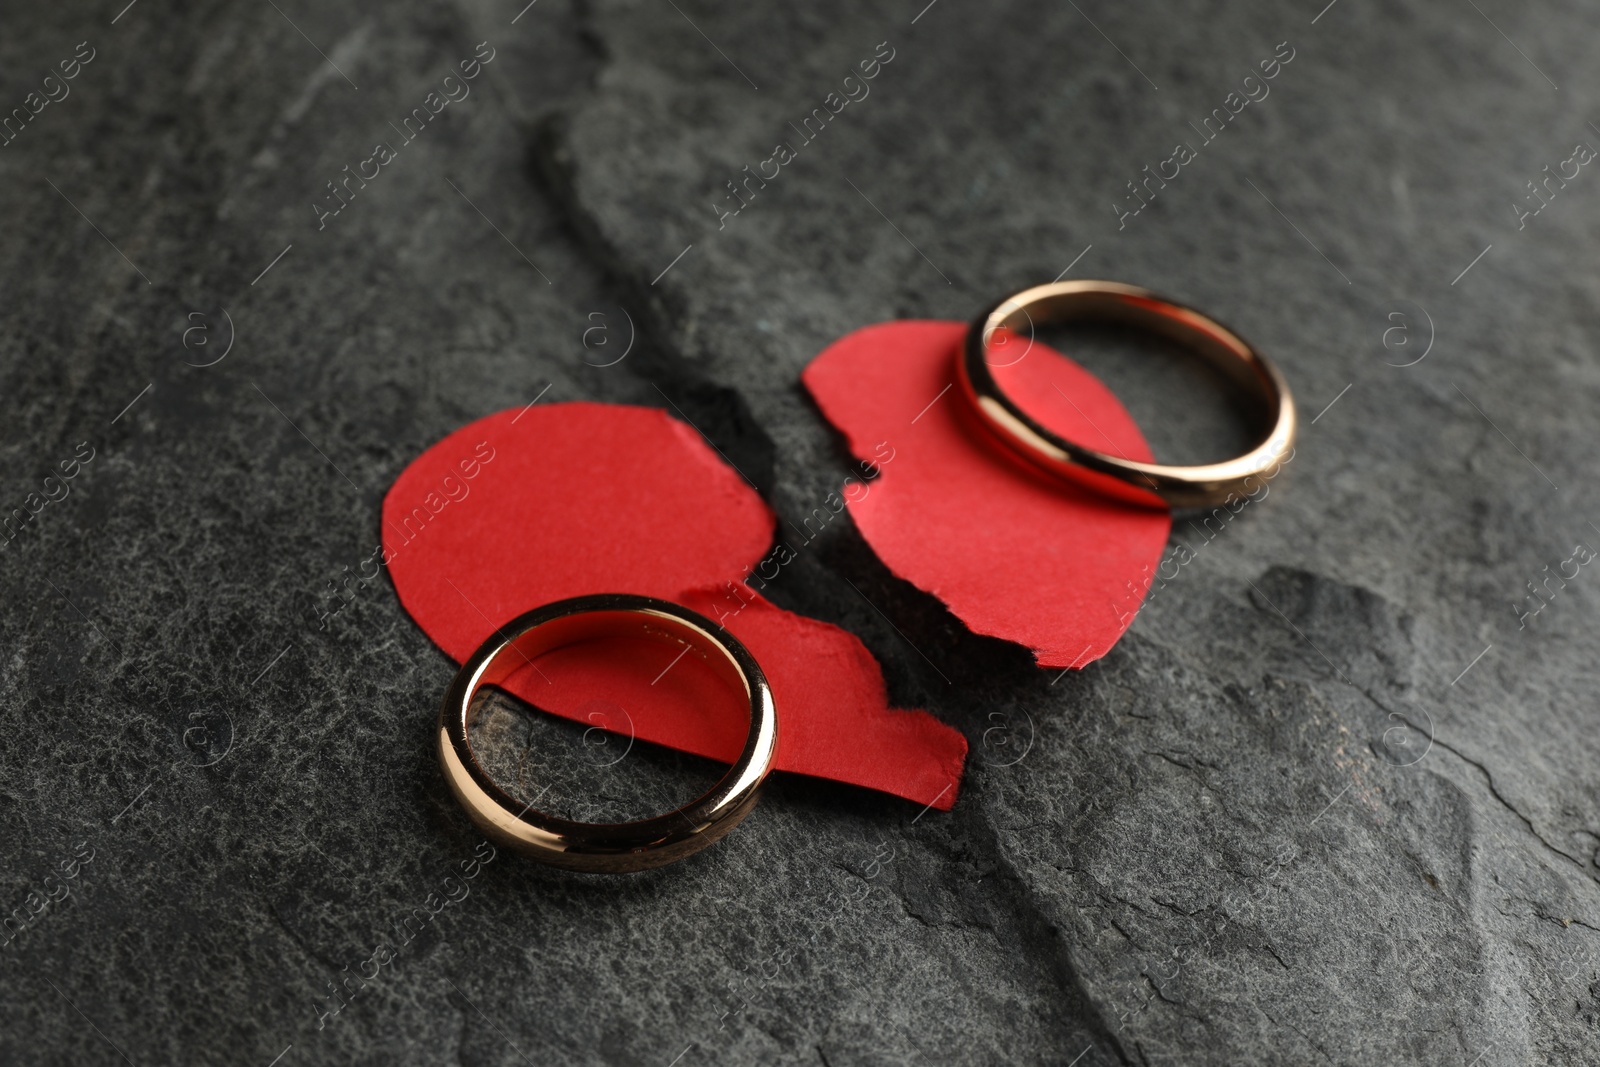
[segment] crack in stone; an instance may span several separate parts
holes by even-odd
[[[1037,961],[1056,974],[1065,986],[1067,1006],[1075,1010],[1084,1029],[1104,1040],[1122,1064],[1133,1063],[1117,1034],[1112,1031],[1069,957],[1060,928],[1051,919],[1019,870],[1001,845],[997,832],[974,807],[966,820],[966,828],[988,853],[997,874],[993,884],[1007,894],[1016,910],[1015,917],[1023,926],[1030,925],[1046,936],[1021,939],[1020,945],[1038,944]],[[1119,929],[1132,944],[1133,939]]]
[[[1492,774],[1484,764],[1466,755],[1458,749],[1432,735],[1433,743],[1479,771],[1482,775],[1489,792],[1505,809],[1517,817],[1531,834],[1549,851],[1563,858],[1579,868],[1590,881],[1600,881],[1589,869],[1585,861],[1562,850],[1551,843],[1538,831],[1532,820],[1513,805],[1497,788]],[[1367,698],[1412,729],[1423,735],[1429,736],[1402,713],[1391,711],[1369,693]]]
[[[1335,1062],[1330,1054],[1320,1045],[1302,1030],[1290,1023],[1281,1022],[1264,1009],[1258,1006],[1257,1010],[1266,1018],[1276,1026],[1290,1030],[1298,1035],[1327,1062]]]

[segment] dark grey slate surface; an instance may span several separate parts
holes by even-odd
[[[1588,57],[1600,16],[1578,3],[1114,5],[829,5],[776,10],[676,3],[222,4],[117,1],[8,10],[0,40],[0,107],[10,111],[85,40],[94,57],[0,152],[3,197],[0,480],[7,515],[74,454],[94,456],[0,555],[5,659],[0,685],[0,906],[27,919],[0,952],[0,1062],[28,1064],[995,1063],[1590,1063],[1600,1061],[1600,756],[1593,568],[1525,599],[1580,546],[1600,546],[1594,475],[1600,180],[1583,164],[1535,216],[1527,185],[1600,140],[1600,86]],[[971,637],[931,599],[891,577],[844,523],[786,570],[777,600],[858,632],[883,662],[896,701],[924,705],[968,732],[974,754],[961,803],[948,815],[821,782],[779,781],[740,832],[692,862],[620,881],[569,878],[500,854],[487,864],[433,766],[429,724],[451,668],[377,583],[319,630],[318,594],[372,551],[382,491],[411,457],[463,421],[536,397],[679,405],[789,515],[806,513],[845,473],[844,451],[796,384],[804,363],[839,333],[898,315],[964,319],[997,293],[1059,275],[1126,278],[1207,308],[1271,352],[1297,389],[1308,425],[1288,476],[1214,541],[1178,526],[1195,553],[1105,661],[1054,683],[1013,647]],[[601,777],[580,734],[503,709],[487,724],[510,776],[554,767],[610,804],[644,803],[705,770],[643,750]],[[1115,342],[1081,340],[1168,457],[1227,448],[1227,427],[1206,384]],[[483,74],[320,231],[312,204],[483,41],[495,52]],[[881,44],[894,59],[755,199],[717,228],[726,182],[757,163]],[[1213,142],[1192,129],[1283,42],[1294,56]],[[1182,141],[1196,157],[1119,229],[1124,185]],[[601,369],[582,332],[627,310],[640,334],[625,362]],[[455,898],[404,944],[393,926],[433,894]],[[396,949],[369,984],[353,978],[384,944]]]

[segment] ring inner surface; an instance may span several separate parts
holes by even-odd
[[[480,675],[477,686],[497,685],[541,656],[566,646],[606,637],[646,637],[661,643],[688,647],[688,654],[695,655],[714,671],[725,685],[748,700],[750,688],[739,666],[721,644],[705,631],[673,616],[640,609],[636,610],[602,610],[558,617],[519,634],[499,650]]]
[[[486,709],[482,704],[487,686],[516,697],[503,684],[514,675],[534,670],[541,657],[574,645],[610,638],[643,639],[672,648],[683,660],[694,659],[732,696],[737,696],[745,727],[749,725],[751,689],[736,660],[712,635],[681,619],[641,608],[592,611],[554,618],[520,634],[501,646],[480,672],[475,687],[465,695],[468,711],[467,744],[473,760],[501,792],[507,790],[489,770],[472,739],[473,725]],[[710,785],[697,787],[689,800],[664,813],[616,821],[606,818],[574,820],[552,814],[549,802],[523,814],[600,828],[638,825],[691,807],[715,793],[733,771],[717,771]],[[639,765],[640,755],[620,766],[647,779],[680,778],[688,771],[683,764],[698,764],[701,757],[661,748],[644,757],[645,765]],[[584,724],[563,716],[540,716],[539,734],[555,739],[583,728]],[[674,659],[671,669],[680,673],[662,682],[664,688],[695,668]],[[620,724],[609,715],[600,720],[601,728],[616,731]],[[636,795],[631,777],[621,791]],[[582,777],[593,779],[601,771],[585,769]],[[560,775],[553,775],[542,786],[548,789]],[[623,743],[632,751],[631,734]],[[634,665],[620,665],[619,670],[629,670]],[[584,731],[584,744],[588,742],[590,731]],[[563,804],[574,802],[574,798],[563,798]],[[530,795],[543,796],[542,790]]]
[[[1091,291],[1047,296],[1023,304],[1003,303],[986,321],[982,340],[987,353],[991,335],[1000,328],[1016,333],[1042,325],[1088,322],[1125,326],[1161,336],[1206,359],[1237,387],[1248,408],[1250,449],[1256,448],[1269,439],[1279,414],[1280,399],[1271,377],[1247,344],[1226,329],[1189,309],[1130,294]]]

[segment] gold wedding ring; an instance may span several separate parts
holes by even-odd
[[[723,628],[695,612],[663,600],[626,594],[605,594],[561,600],[526,613],[503,626],[465,662],[444,695],[438,731],[439,761],[452,791],[478,828],[495,842],[550,865],[584,872],[628,872],[666,865],[707,847],[736,826],[756,803],[758,791],[772,764],[777,738],[776,710],[766,677],[749,651]],[[499,684],[544,653],[600,637],[643,636],[699,655],[726,685],[748,699],[750,726],[745,746],[731,769],[704,795],[677,810],[642,821],[608,824],[579,823],[532,810],[499,787],[476,759],[469,740],[469,708],[480,687]]]
[[[1033,287],[1004,299],[978,317],[970,327],[958,364],[963,390],[989,430],[1007,446],[1043,470],[1101,493],[1141,504],[1181,508],[1208,507],[1260,491],[1256,483],[1274,477],[1292,446],[1298,420],[1286,380],[1263,356],[1231,330],[1199,312],[1132,285],[1096,280],[1074,280]],[[988,357],[991,338],[998,329],[1016,332],[1017,325],[1084,320],[1120,323],[1139,327],[1174,340],[1208,359],[1244,390],[1260,410],[1264,434],[1248,453],[1225,462],[1192,466],[1176,466],[1136,461],[1091,450],[1059,437],[1022,410],[995,382]]]

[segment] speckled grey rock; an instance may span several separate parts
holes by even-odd
[[[0,514],[0,588],[7,596],[0,716],[0,1064],[1023,1063],[1079,1064],[1400,1063],[1508,1065],[1600,1062],[1600,731],[1596,727],[1596,579],[1576,548],[1600,546],[1593,477],[1600,186],[1576,144],[1600,145],[1600,89],[1587,56],[1600,16],[1580,5],[1105,5],[713,7],[664,2],[251,7],[142,0],[121,11],[74,4],[13,13],[0,40],[0,109],[24,108],[3,138]],[[834,336],[894,316],[965,319],[998,293],[1063,274],[1130,279],[1210,310],[1273,355],[1299,394],[1305,434],[1283,480],[1214,539],[1180,522],[1172,544],[1192,550],[1108,658],[1064,677],[1036,672],[1021,649],[969,635],[935,600],[890,575],[847,523],[834,524],[770,589],[781,604],[858,632],[882,662],[896,703],[925,706],[966,732],[974,748],[960,803],[947,815],[826,782],[779,779],[741,830],[693,861],[623,880],[568,877],[484,848],[441,784],[430,726],[452,667],[375,582],[329,617],[326,590],[372,552],[381,493],[412,456],[466,420],[541,396],[676,406],[788,516],[805,514],[845,475],[844,449],[797,385],[804,364]],[[707,766],[638,747],[613,766],[588,733],[497,702],[479,737],[519,790],[558,780],[574,810],[616,813],[682,794]],[[1121,336],[1081,333],[1066,342],[1125,397],[1161,456],[1220,454],[1236,440],[1225,397],[1184,363]],[[1175,176],[1131,192],[1180,142],[1194,153]],[[771,179],[729,191],[782,143],[794,154]],[[384,141],[393,157],[334,196]]]

